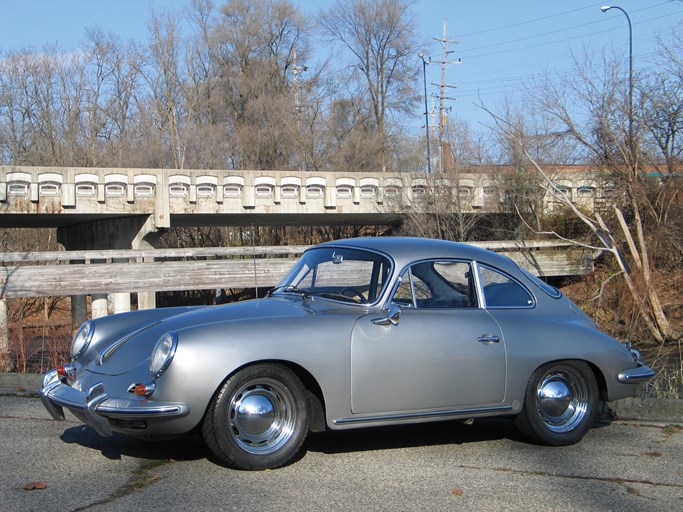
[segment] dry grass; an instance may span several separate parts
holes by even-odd
[[[642,395],[661,398],[683,398],[683,341],[680,335],[683,331],[683,305],[680,290],[683,290],[683,272],[660,272],[655,274],[655,283],[668,318],[678,338],[663,345],[652,340],[638,313],[637,306],[632,301],[623,281],[617,276],[610,279],[615,270],[609,266],[609,262],[603,262],[592,275],[563,287],[562,291],[579,305],[597,322],[601,329],[620,340],[632,342],[636,348],[640,350],[646,363],[657,371],[657,376],[643,387]]]

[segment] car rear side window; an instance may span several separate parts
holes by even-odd
[[[505,274],[486,266],[479,265],[480,272],[481,284],[486,305],[487,308],[529,308],[535,305],[534,297],[529,291],[518,282]]]

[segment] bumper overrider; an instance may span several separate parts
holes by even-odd
[[[109,436],[113,433],[110,420],[124,422],[143,422],[147,420],[165,418],[177,418],[185,416],[190,412],[189,405],[183,403],[108,397],[102,382],[97,382],[90,386],[85,392],[74,388],[65,383],[65,378],[60,376],[55,368],[44,375],[40,392],[40,397],[44,406],[55,420],[65,420],[64,408],[68,409],[76,416],[95,429],[97,433],[103,436]]]
[[[640,352],[632,347],[630,343],[626,342],[624,345],[630,353],[637,367],[620,371],[617,377],[618,382],[628,384],[634,384],[646,381],[655,376],[656,372],[644,364]]]

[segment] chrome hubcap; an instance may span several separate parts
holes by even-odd
[[[235,441],[241,448],[250,453],[263,455],[275,452],[293,436],[296,420],[296,410],[294,397],[288,389],[277,380],[265,378],[259,378],[248,382],[239,389],[233,396],[230,403],[229,420],[230,431]]]
[[[536,392],[536,403],[538,414],[546,428],[551,431],[558,433],[571,431],[580,424],[588,412],[588,391],[583,379],[572,368],[553,369],[540,380]]]

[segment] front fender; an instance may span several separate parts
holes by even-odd
[[[323,397],[327,408],[350,407],[350,337],[355,317],[351,318],[344,315],[317,317],[260,319],[256,321],[239,321],[223,322],[189,328],[178,332],[178,346],[173,360],[167,371],[156,382],[155,400],[175,400],[189,403],[192,410],[187,420],[196,426],[201,420],[212,398],[228,377],[240,369],[261,362],[279,361],[285,363],[292,363],[304,369],[315,379],[323,393]]]

